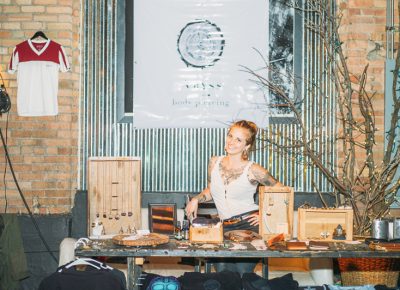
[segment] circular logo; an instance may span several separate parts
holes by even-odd
[[[225,43],[221,29],[216,25],[207,20],[202,20],[188,23],[181,31],[177,43],[178,47],[178,51],[182,59],[188,66],[199,67],[205,67],[214,65],[215,62],[219,60],[222,54]]]

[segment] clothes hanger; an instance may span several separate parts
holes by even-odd
[[[95,268],[99,270],[101,269],[112,270],[113,268],[109,266],[104,263],[94,259],[88,258],[77,258],[77,259],[71,262],[64,267],[65,268],[67,269],[78,265],[88,265]],[[62,270],[63,269],[60,269],[60,273]]]
[[[31,38],[32,41],[34,39],[40,37],[46,40],[48,40],[48,38],[45,34],[45,33],[41,31],[37,31]]]
[[[109,270],[113,270],[113,268],[112,267],[107,265],[106,263],[99,261],[95,259],[89,258],[79,258],[89,262],[93,263],[99,266],[100,268]]]
[[[102,267],[99,265],[98,264],[99,262],[95,260],[88,258],[78,258],[65,266],[65,269],[68,269],[75,266],[83,265],[87,265],[97,269],[98,270],[100,270]],[[59,272],[62,272],[62,269],[60,269]],[[98,262],[96,263],[92,262],[94,261]]]

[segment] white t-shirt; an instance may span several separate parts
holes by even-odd
[[[17,110],[19,116],[52,116],[58,114],[58,105],[57,101],[58,87],[58,71],[66,72],[70,69],[68,61],[63,47],[59,44],[49,39],[45,41],[33,41],[29,39],[15,46],[9,65],[9,72],[13,73],[18,70],[17,79],[18,86],[17,95]]]
[[[220,171],[220,163],[223,157],[222,155],[216,162],[212,170],[211,174],[210,191],[217,209],[220,219],[227,219],[233,216],[239,215],[243,213],[259,209],[258,204],[255,204],[254,197],[257,188],[257,184],[252,184],[248,178],[248,172],[253,162],[249,161],[240,177],[232,181],[227,185],[225,185],[222,179]]]

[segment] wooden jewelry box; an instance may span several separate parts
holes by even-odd
[[[311,208],[307,209],[303,208],[298,208],[298,240],[312,240],[335,241],[339,242],[342,241],[351,241],[353,237],[353,209],[340,209],[336,208],[332,209],[316,208]],[[340,225],[342,237],[338,236],[337,231],[338,226]]]
[[[189,241],[192,243],[223,243],[223,228],[222,223],[218,223],[218,225],[206,226],[200,226],[198,227],[190,226],[189,233]]]

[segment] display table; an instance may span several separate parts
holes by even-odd
[[[364,244],[331,243],[329,250],[323,250],[317,251],[313,250],[295,251],[289,251],[257,250],[249,243],[240,243],[247,248],[238,250],[232,250],[233,243],[229,241],[225,241],[222,245],[203,245],[185,244],[171,239],[168,243],[152,247],[129,247],[117,245],[110,240],[94,240],[88,247],[78,247],[75,251],[75,255],[79,257],[95,257],[99,256],[114,257],[127,257],[128,270],[127,274],[128,286],[128,290],[138,289],[138,278],[141,273],[141,264],[138,258],[155,257],[181,257],[208,258],[226,257],[235,258],[247,258],[251,257],[263,259],[263,277],[268,278],[267,258],[273,257],[284,258],[339,258],[343,257],[356,258],[366,257],[373,258],[380,258],[384,257],[391,258],[400,258],[400,251],[376,251],[370,250],[368,246]]]

